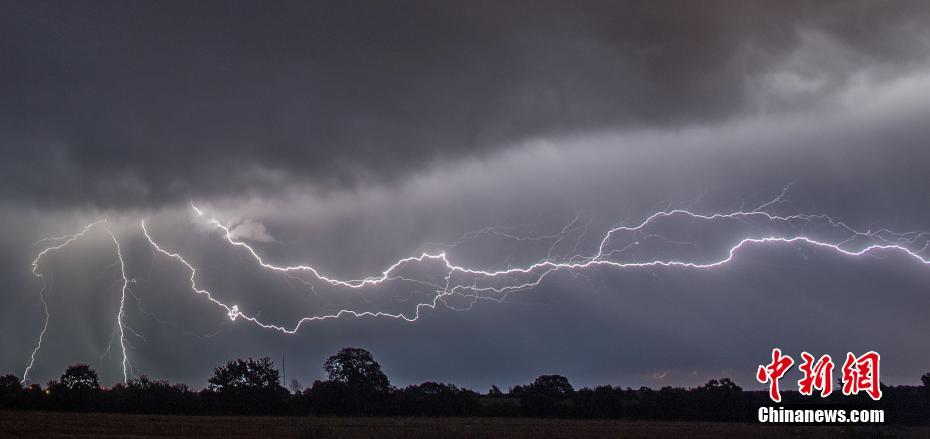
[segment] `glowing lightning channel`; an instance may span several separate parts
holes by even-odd
[[[431,301],[416,304],[414,315],[376,311],[357,311],[343,309],[333,314],[303,317],[291,328],[263,322],[253,316],[245,314],[237,305],[230,306],[215,298],[209,291],[198,286],[196,268],[178,253],[166,250],[156,243],[142,222],[142,230],[150,245],[157,251],[180,262],[190,271],[190,283],[192,291],[206,296],[210,301],[223,308],[231,320],[244,319],[263,328],[276,330],[288,334],[296,333],[304,323],[347,316],[358,317],[388,317],[412,322],[418,319],[422,308],[435,309],[441,301],[447,308],[446,298],[452,295],[467,297],[474,303],[478,300],[503,301],[487,294],[507,294],[536,287],[551,273],[562,270],[582,270],[594,267],[604,267],[620,269],[656,267],[671,267],[695,269],[709,269],[722,266],[734,260],[736,253],[749,245],[804,244],[827,249],[848,256],[859,256],[881,250],[898,251],[928,266],[930,260],[919,255],[927,246],[917,252],[908,248],[902,243],[912,244],[927,233],[898,233],[885,229],[875,232],[861,232],[824,214],[798,214],[786,216],[775,215],[761,210],[783,200],[787,187],[778,197],[753,209],[725,213],[699,214],[687,209],[668,209],[654,213],[635,226],[617,226],[607,231],[594,254],[589,256],[577,255],[567,258],[567,262],[557,262],[547,259],[528,266],[489,271],[465,267],[451,263],[445,252],[435,254],[423,253],[419,256],[400,259],[391,265],[379,275],[355,280],[341,280],[323,275],[316,268],[305,265],[279,266],[268,263],[248,244],[233,238],[230,228],[215,218],[208,218],[207,222],[217,228],[230,245],[243,248],[265,269],[285,273],[299,271],[308,272],[318,279],[336,287],[355,289],[376,285],[393,280],[409,281],[437,288]],[[747,237],[731,247],[724,258],[709,262],[658,259],[642,262],[624,262],[607,259],[605,249],[617,232],[639,232],[656,221],[674,216],[684,216],[694,220],[709,221],[724,219],[763,219],[771,222],[790,224],[801,222],[823,221],[850,234],[848,238],[837,243],[822,241],[803,235]],[[396,273],[403,265],[437,260],[444,265],[444,286],[407,278]],[[842,247],[857,237],[866,237],[878,242],[856,250]],[[478,286],[478,279],[489,280],[501,278],[510,279],[502,286]],[[452,277],[457,274],[473,276],[471,283],[453,282]],[[203,217],[206,213],[192,203],[191,207],[198,217]],[[513,276],[530,275],[529,280],[517,281]]]
[[[49,246],[39,252],[32,262],[32,274],[42,280],[42,287],[39,292],[39,296],[45,313],[45,320],[36,345],[30,356],[29,361],[23,373],[23,377],[21,383],[25,384],[28,379],[29,373],[34,366],[36,355],[41,348],[44,337],[47,330],[50,317],[48,306],[45,296],[48,286],[45,279],[45,275],[39,270],[39,264],[43,256],[52,251],[56,251],[65,247],[74,241],[82,237],[97,225],[107,222],[105,218],[86,225],[81,231],[74,234],[40,240],[39,242],[48,241],[62,241],[57,245]]]
[[[341,310],[332,315],[307,317],[303,318],[293,330],[280,326],[263,323],[255,317],[245,314],[235,305],[230,306],[214,298],[211,292],[197,286],[196,278],[197,274],[197,269],[179,254],[164,249],[156,243],[149,233],[143,220],[141,226],[144,235],[156,251],[177,260],[191,272],[190,278],[191,288],[195,293],[203,295],[210,301],[226,310],[227,315],[231,320],[244,319],[266,329],[271,329],[290,334],[296,333],[303,322],[340,317],[344,315],[350,315],[356,317],[368,316],[373,317],[383,317],[400,318],[410,321],[416,320],[419,316],[419,308],[424,307],[435,308],[440,297],[438,294],[431,304],[417,304],[417,317],[409,318],[401,313],[394,314],[383,312],[357,312],[350,310]],[[365,285],[381,282],[373,278],[357,281],[341,281],[317,276],[322,279],[327,279],[330,283],[351,288],[359,288]],[[390,269],[385,271],[384,277],[395,267],[407,261],[421,261],[428,257],[445,259],[444,255],[435,257],[424,255],[418,258],[406,258],[397,263]],[[288,271],[265,264],[266,268],[271,268],[280,271]],[[258,254],[253,252],[254,257],[259,258]],[[313,269],[309,266],[304,269]],[[245,247],[251,248],[244,244]]]
[[[106,230],[113,242],[115,246],[120,268],[120,272],[122,280],[121,295],[119,310],[117,316],[117,324],[119,332],[119,337],[122,356],[122,363],[123,383],[128,382],[128,372],[129,362],[126,349],[125,338],[125,325],[123,321],[124,315],[126,296],[128,288],[129,280],[126,274],[124,261],[120,244],[115,235],[107,228]]]

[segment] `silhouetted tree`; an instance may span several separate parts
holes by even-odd
[[[21,396],[18,400],[17,404],[17,408],[20,408],[30,410],[36,410],[46,408],[45,402],[45,394],[41,386],[37,384],[31,384],[23,389]]]
[[[720,379],[711,379],[703,386],[700,389],[708,391],[719,392],[738,392],[742,391],[742,388],[734,383],[730,378],[722,378]]]
[[[280,387],[280,381],[279,372],[274,366],[270,358],[266,357],[257,360],[250,358],[246,360],[238,359],[229,361],[226,365],[215,368],[214,374],[208,381],[210,390],[223,392],[235,389],[270,389]]]
[[[642,405],[636,396],[636,391],[608,385],[601,385],[592,389],[584,388],[575,392],[576,414],[581,417],[592,418],[615,418],[629,416],[642,411]]]
[[[479,399],[479,413],[483,415],[494,416],[518,416],[523,414],[522,404],[519,398],[506,394],[499,388],[493,384],[488,391],[487,395]],[[511,394],[513,389],[509,389]]]
[[[0,376],[0,394],[6,394],[17,393],[23,390],[22,384],[19,378],[11,374]]]
[[[21,395],[23,389],[19,378],[13,375],[10,374],[6,375],[0,376],[0,407],[12,407],[14,404]]]
[[[479,408],[478,394],[472,391],[459,388],[455,385],[431,382],[426,382],[419,385],[411,385],[398,392],[396,406],[401,413],[422,416],[454,416],[473,415],[477,413]]]
[[[710,379],[706,384],[687,393],[684,398],[680,398],[684,403],[684,407],[680,408],[681,413],[693,419],[700,419],[724,421],[728,420],[745,419],[751,415],[751,411],[747,409],[749,405],[741,388],[728,378]]]
[[[146,375],[140,375],[140,376],[129,379],[126,385],[126,389],[142,392],[170,387],[170,385],[167,381],[161,380],[152,380]]]
[[[516,386],[511,393],[520,399],[523,406],[527,413],[534,416],[566,416],[572,413],[574,402],[571,398],[574,392],[573,388],[566,377],[559,375],[541,375],[532,384],[525,386]]]
[[[324,365],[324,369],[327,373],[329,380],[346,384],[351,388],[365,391],[382,392],[389,390],[390,385],[387,377],[383,372],[379,363],[375,361],[371,353],[365,349],[350,347],[346,347],[327,359]]]
[[[129,379],[125,385],[121,383],[114,386],[108,393],[108,402],[113,406],[114,410],[138,413],[189,413],[196,408],[196,397],[187,385],[181,384],[172,385],[168,381],[151,379],[145,375]]]
[[[46,388],[46,399],[50,407],[57,410],[95,411],[102,408],[99,404],[101,400],[101,391],[99,385],[97,373],[86,364],[75,364],[67,368],[59,381],[50,381]]]
[[[571,394],[574,390],[568,379],[566,377],[559,375],[542,375],[537,377],[532,385],[534,390],[555,396],[565,396]]]
[[[923,386],[926,390],[930,390],[930,372],[924,374],[921,378],[921,382]]]
[[[386,414],[391,406],[392,390],[387,377],[383,372],[380,365],[367,350],[347,346],[326,360],[323,367],[329,379],[325,381],[317,381],[301,395],[299,404],[305,409],[320,414]]]
[[[98,374],[86,364],[77,364],[69,366],[61,377],[60,383],[68,389],[73,391],[94,390],[99,390]]]
[[[208,381],[209,385],[207,391],[200,393],[211,411],[243,413],[271,413],[280,410],[290,394],[281,386],[279,373],[268,356],[257,360],[250,358],[246,360],[239,359],[230,361],[225,365],[214,369],[214,374]]]

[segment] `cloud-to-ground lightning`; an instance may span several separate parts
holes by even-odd
[[[119,331],[119,339],[122,355],[122,364],[123,382],[128,381],[129,374],[127,370],[129,361],[126,351],[125,328],[124,320],[126,295],[128,289],[129,281],[127,277],[122,251],[120,244],[113,232],[107,229],[107,233],[111,237],[116,249],[116,254],[119,261],[119,265],[121,278],[121,293],[120,304],[116,320],[116,324]]]
[[[307,276],[332,288],[352,290],[377,287],[392,282],[403,282],[430,289],[430,299],[418,301],[411,312],[396,312],[375,309],[367,310],[343,308],[335,312],[306,315],[290,325],[268,322],[236,304],[228,303],[200,284],[198,268],[178,251],[168,249],[157,241],[143,219],[139,222],[142,234],[156,254],[175,260],[188,271],[190,290],[222,309],[231,321],[244,320],[263,328],[293,335],[309,322],[348,317],[384,317],[412,322],[420,318],[422,310],[443,307],[462,312],[481,300],[501,302],[511,293],[532,289],[558,271],[578,273],[591,268],[628,269],[662,267],[701,270],[720,267],[733,262],[741,249],[751,246],[798,244],[828,250],[840,255],[853,257],[885,251],[898,252],[923,265],[930,265],[930,259],[922,255],[930,244],[930,232],[897,233],[888,229],[860,231],[826,214],[804,214],[778,215],[764,210],[783,202],[785,190],[779,196],[755,208],[724,212],[696,213],[693,207],[662,210],[647,216],[636,224],[610,227],[599,239],[589,254],[578,254],[579,243],[590,223],[582,226],[578,215],[557,233],[525,237],[490,228],[468,233],[441,252],[420,254],[396,260],[378,275],[355,279],[340,279],[326,275],[310,265],[277,265],[269,262],[252,246],[234,236],[231,228],[198,206],[190,204],[197,219],[213,227],[231,248],[243,250],[261,269],[304,281]],[[648,229],[663,220],[680,219],[702,223],[733,221],[744,223],[759,221],[786,228],[790,232],[780,234],[753,232],[739,237],[716,259],[651,257],[643,260],[631,260],[618,257],[648,239],[656,238],[667,244],[697,247],[696,243],[670,239]],[[456,264],[448,251],[478,234],[525,242],[551,241],[542,259],[530,264],[499,269],[484,269]],[[124,382],[133,374],[127,355],[126,329],[131,331],[125,320],[126,294],[132,293],[120,242],[109,228],[105,228],[114,245],[120,270],[121,296],[116,322],[122,356],[122,370]],[[22,378],[26,382],[46,332],[49,315],[45,298],[46,284],[38,265],[46,253],[63,248],[106,220],[102,220],[86,226],[76,234],[47,239],[59,244],[42,249],[33,261],[33,274],[44,281],[40,296],[46,311],[46,321]],[[805,233],[800,225],[825,227],[842,235],[841,239],[827,240]],[[569,238],[568,233],[579,233],[570,254],[553,259],[555,246]],[[416,265],[439,271],[429,280],[406,274],[407,269]],[[610,248],[622,233],[630,239],[631,243],[619,248]],[[464,307],[454,306],[448,302],[453,296],[467,300]]]
[[[36,345],[31,354],[28,362],[23,374],[22,382],[26,383],[30,371],[34,367],[36,355],[41,348],[44,337],[47,331],[50,315],[47,302],[45,296],[46,291],[49,286],[44,275],[41,271],[39,265],[43,257],[50,252],[61,249],[88,233],[94,227],[107,221],[106,219],[102,219],[89,224],[77,233],[58,237],[46,238],[37,242],[46,242],[48,241],[59,242],[59,244],[47,247],[38,252],[32,263],[32,273],[41,280],[42,286],[39,292],[40,301],[42,303],[45,316],[45,320]]]
[[[45,319],[35,347],[31,353],[22,377],[22,382],[26,383],[35,364],[36,356],[41,349],[51,316],[45,294],[51,285],[45,281],[46,276],[40,269],[40,262],[45,255],[51,252],[62,249],[89,233],[93,229],[106,224],[109,220],[105,218],[86,225],[78,232],[70,235],[44,238],[38,241],[37,244],[43,242],[57,242],[57,244],[46,247],[39,251],[32,262],[32,273],[43,282],[39,294],[45,315]],[[123,381],[128,380],[129,373],[127,369],[130,367],[126,349],[124,316],[125,304],[125,298],[129,282],[125,269],[125,265],[119,241],[109,228],[104,227],[107,233],[114,243],[120,269],[122,287],[120,305],[116,320],[116,324],[119,332],[120,344],[122,355]]]

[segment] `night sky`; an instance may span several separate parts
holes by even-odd
[[[883,382],[913,385],[930,367],[930,265],[930,183],[930,5],[925,1],[698,2],[338,1],[290,2],[0,1],[0,372],[22,376],[45,323],[42,293],[51,319],[28,379],[43,384],[77,361],[93,365],[107,384],[123,380],[121,338],[133,373],[203,386],[213,367],[231,358],[269,356],[305,385],[323,377],[322,362],[344,345],[370,349],[395,385],[441,380],[481,390],[529,382],[540,373],[559,373],[580,385],[693,386],[723,375],[753,389],[755,372],[777,345],[790,355],[881,352]],[[595,261],[616,263],[496,276],[452,274],[457,290],[411,322],[387,316],[349,316],[304,322],[294,335],[261,328],[191,290],[191,271],[177,260],[155,250],[141,230],[142,219],[153,240],[197,268],[195,282],[218,300],[264,322],[292,329],[301,318],[351,311],[414,316],[446,289],[448,269],[440,260],[409,261],[389,271],[402,258],[444,254],[450,264],[483,272]],[[742,246],[728,259],[730,249],[746,238],[803,236],[854,253],[873,245],[896,246],[853,256],[829,247],[795,241]],[[740,212],[745,215],[704,219],[682,214],[663,216],[634,231],[607,232],[619,226],[636,227],[652,214],[677,209],[703,215]],[[80,239],[42,256],[34,276],[31,263],[42,250],[104,217]],[[121,332],[117,319],[123,294],[119,262],[109,230],[120,244],[127,280]],[[263,269],[244,245],[274,266],[306,265],[318,271]],[[353,288],[324,281],[379,278],[386,269],[388,280]],[[721,262],[716,268],[665,266],[656,261]],[[538,284],[503,294],[486,291],[538,280]],[[230,229],[230,243],[212,220]]]

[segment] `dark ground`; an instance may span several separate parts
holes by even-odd
[[[0,438],[58,438],[117,437],[148,438],[178,437],[217,438],[261,438],[274,437],[297,438],[334,437],[360,438],[403,437],[450,437],[461,438],[484,437],[522,438],[551,437],[571,438],[602,437],[643,438],[688,437],[695,438],[750,437],[757,439],[784,437],[816,438],[845,437],[930,437],[930,427],[870,426],[778,426],[730,423],[700,423],[645,421],[579,420],[511,418],[400,418],[296,417],[235,417],[165,416],[75,413],[23,412],[0,412]]]

